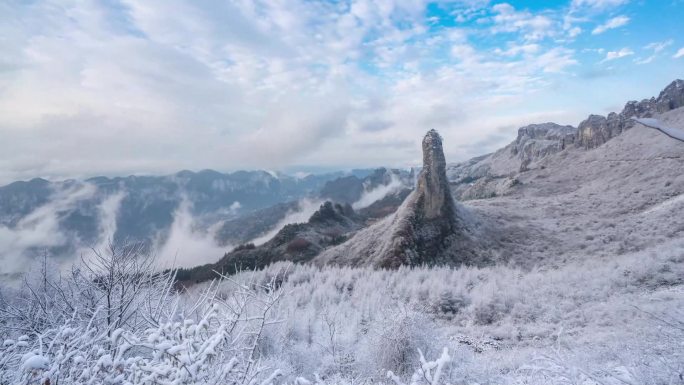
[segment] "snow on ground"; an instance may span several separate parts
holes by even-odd
[[[621,384],[614,372],[627,373],[636,384],[665,383],[684,372],[684,358],[680,343],[684,335],[681,326],[684,321],[684,241],[677,238],[646,251],[630,252],[610,259],[582,258],[556,266],[544,266],[529,270],[508,266],[480,268],[402,268],[397,271],[374,270],[369,268],[321,268],[278,264],[254,275],[247,273],[237,278],[247,281],[265,282],[277,276],[286,294],[277,310],[284,323],[267,331],[264,342],[266,349],[286,372],[306,377],[315,372],[329,380],[336,377],[381,380],[387,368],[406,377],[412,373],[419,349],[429,357],[436,358],[445,346],[455,358],[444,383],[595,383]],[[580,381],[594,375],[600,382]],[[572,374],[577,377],[572,382],[563,377]]]
[[[671,138],[679,140],[684,142],[684,131],[676,128],[668,127],[658,120],[653,118],[632,118],[636,121],[647,127],[653,128],[658,130],[671,137]]]
[[[277,264],[257,273],[242,273],[221,283],[216,293],[205,283],[182,293],[170,290],[168,281],[151,274],[130,274],[130,258],[110,265],[118,274],[97,274],[118,280],[96,279],[86,269],[74,270],[73,276],[53,277],[56,272],[24,282],[33,286],[15,297],[4,288],[0,295],[0,383],[43,384],[47,383],[174,384],[399,384],[680,384],[684,378],[684,219],[681,200],[684,192],[684,144],[656,131],[635,127],[593,150],[570,148],[548,157],[517,176],[520,182],[506,196],[465,202],[464,207],[498,231],[501,255],[512,263],[481,267],[406,267],[391,271],[362,268]],[[666,127],[684,128],[684,108],[656,117]],[[118,304],[107,312],[107,298]],[[373,228],[378,239],[382,240],[381,228]],[[122,287],[140,291],[138,297]]]
[[[591,150],[571,148],[543,159],[528,171],[515,175],[520,182],[505,196],[464,202],[465,206],[482,217],[490,219],[509,240],[504,246],[516,263],[528,267],[540,264],[555,264],[580,258],[609,258],[628,252],[645,250],[671,240],[684,237],[684,217],[678,202],[684,191],[684,144],[654,130],[644,129],[637,126],[612,139],[598,148]],[[684,107],[664,114],[659,118],[663,123],[673,127],[684,127]]]

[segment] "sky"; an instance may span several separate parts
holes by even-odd
[[[412,0],[261,0],[29,1],[0,0],[0,184],[37,177],[56,179],[104,175],[159,174],[211,168],[216,170],[263,169],[291,172],[382,166],[403,167],[421,164],[420,139],[432,127],[442,133],[447,160],[454,163],[495,150],[513,140],[519,126],[548,121],[576,125],[589,114],[619,111],[627,100],[653,97],[672,80],[684,77],[684,0],[566,0],[562,1]]]

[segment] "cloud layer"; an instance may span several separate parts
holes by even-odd
[[[430,1],[358,0],[337,2],[292,0],[235,0],[220,2],[177,0],[124,1],[92,1],[48,0],[39,2],[11,2],[0,5],[0,137],[0,183],[37,176],[64,177],[99,174],[153,173],[208,168],[231,170],[242,168],[292,169],[297,166],[344,167],[379,165],[401,166],[420,163],[418,140],[427,129],[436,128],[445,136],[449,160],[458,160],[490,151],[511,139],[515,127],[538,119],[574,123],[590,111],[559,98],[556,104],[549,103],[562,87],[583,96],[591,83],[582,83],[582,74],[601,64],[601,58],[582,53],[594,45],[585,30],[607,36],[631,19],[627,16],[606,17],[630,4],[623,0],[576,0],[552,9],[527,9],[516,4],[483,0]],[[606,51],[617,52],[623,47],[604,41]],[[671,60],[674,53],[665,48],[662,57]],[[623,95],[613,95],[609,102],[621,100]]]

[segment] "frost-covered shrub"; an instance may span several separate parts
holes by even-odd
[[[492,283],[488,283],[483,285],[475,291],[472,306],[472,311],[475,323],[482,325],[490,325],[503,319],[511,309],[513,303],[507,297],[507,293],[502,290],[499,286]]]
[[[382,323],[373,341],[373,348],[372,352],[378,369],[385,370],[390,370],[399,375],[405,375],[413,370],[413,364],[418,357],[418,350],[432,353],[432,344],[438,339],[439,333],[434,330],[433,324],[426,315],[413,311],[396,310],[389,313]]]
[[[182,316],[182,311],[152,327],[142,330],[133,330],[129,328],[101,329],[96,325],[97,313],[89,320],[73,319],[58,328],[50,328],[33,335],[19,336],[16,341],[6,341],[0,349],[0,383],[42,384],[47,383],[92,384],[247,384],[259,379],[264,380],[277,373],[262,366],[261,355],[257,348],[265,327],[272,322],[269,318],[271,309],[281,294],[275,291],[256,300],[256,294],[245,287],[239,287],[230,298],[218,301],[214,290],[206,291],[195,304],[191,315]]]
[[[45,262],[34,276],[27,278],[22,289],[11,295],[4,290],[0,303],[0,326],[4,339],[0,348],[0,384],[207,384],[245,384],[272,379],[272,375],[281,373],[265,367],[259,347],[265,330],[273,323],[273,310],[282,293],[273,282],[255,287],[227,280],[219,294],[215,285],[182,294],[173,290],[173,272],[158,273],[153,268],[152,260],[137,249],[118,249],[112,246],[110,252],[96,255],[66,276],[51,273]]]
[[[420,366],[413,373],[410,384],[415,385],[423,384],[430,385],[437,385],[442,383],[442,376],[445,370],[445,366],[451,362],[452,358],[449,354],[448,349],[444,348],[440,357],[433,361],[427,361],[424,356],[422,351],[418,350]],[[397,385],[404,385],[399,376],[398,376],[391,370],[387,372],[387,377],[393,381]]]
[[[445,290],[439,294],[438,299],[433,302],[433,312],[440,317],[450,320],[463,309],[467,307],[470,303],[470,298],[462,293],[454,293],[453,291]]]
[[[446,346],[452,359],[441,374],[441,384],[554,384],[575,383],[616,385],[626,383],[651,384],[677,383],[684,370],[681,345],[684,299],[678,279],[684,275],[684,241],[674,241],[656,252],[627,254],[607,260],[597,258],[579,259],[557,266],[542,266],[528,271],[509,266],[473,267],[403,267],[397,270],[339,267],[319,267],[281,262],[256,272],[242,272],[221,282],[214,292],[206,284],[189,288],[182,294],[169,291],[163,298],[153,295],[160,291],[142,290],[155,301],[136,301],[136,322],[126,322],[121,335],[113,328],[108,336],[106,317],[80,311],[72,324],[67,304],[41,288],[41,279],[28,280],[34,292],[2,293],[9,301],[0,301],[0,333],[7,342],[0,353],[0,382],[40,381],[56,361],[56,347],[69,346],[56,337],[62,326],[78,330],[74,335],[93,336],[85,326],[92,317],[98,337],[76,349],[86,360],[65,361],[60,373],[88,368],[95,384],[117,373],[129,379],[149,368],[170,368],[154,375],[161,384],[172,376],[190,383],[213,383],[233,357],[237,358],[235,372],[244,373],[249,362],[258,370],[254,385],[266,380],[275,384],[368,384],[411,383],[422,350],[424,357],[439,357],[441,349]],[[215,347],[219,355],[200,354],[205,343],[221,333],[220,325],[232,323],[236,311],[244,314],[227,339]],[[24,328],[24,318],[11,314],[19,308],[43,321]],[[219,307],[199,335],[186,331],[199,325],[215,304]],[[131,361],[115,361],[124,336],[133,344],[122,356]],[[54,326],[40,316],[44,303],[57,317]],[[61,282],[66,298],[79,298],[74,285]],[[197,372],[190,378],[183,367],[197,361]],[[90,309],[98,309],[86,296],[82,302]],[[231,373],[222,383],[241,381]],[[267,318],[260,315],[269,302]],[[49,289],[60,277],[51,277]],[[82,293],[102,293],[91,288]],[[281,376],[269,379],[276,369]],[[385,377],[390,369],[396,378]]]

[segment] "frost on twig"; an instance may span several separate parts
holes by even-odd
[[[23,335],[4,341],[0,347],[0,383],[45,384],[210,384],[269,385],[282,373],[278,370],[271,370],[263,364],[257,348],[265,328],[273,322],[271,309],[280,298],[280,291],[270,286],[266,295],[248,286],[238,284],[230,296],[220,297],[217,284],[211,284],[197,295],[192,303],[179,307],[180,294],[173,289],[173,272],[160,273],[153,270],[149,259],[137,249],[120,250],[112,246],[108,253],[97,252],[78,269],[74,269],[69,277],[51,277],[46,269],[42,269],[39,279],[26,282],[25,291],[16,298],[0,304],[0,325],[14,325]],[[186,296],[183,301],[191,301],[193,296]],[[36,316],[35,320],[27,319],[28,315]]]
[[[420,367],[416,369],[413,375],[412,374],[410,385],[418,385],[423,384],[432,385],[436,385],[440,384],[440,379],[445,365],[451,362],[452,358],[449,354],[447,348],[444,348],[440,357],[433,361],[428,361],[426,360],[422,351],[418,349],[420,360]],[[387,377],[395,383],[395,385],[405,385],[398,376],[391,371],[387,371]]]

